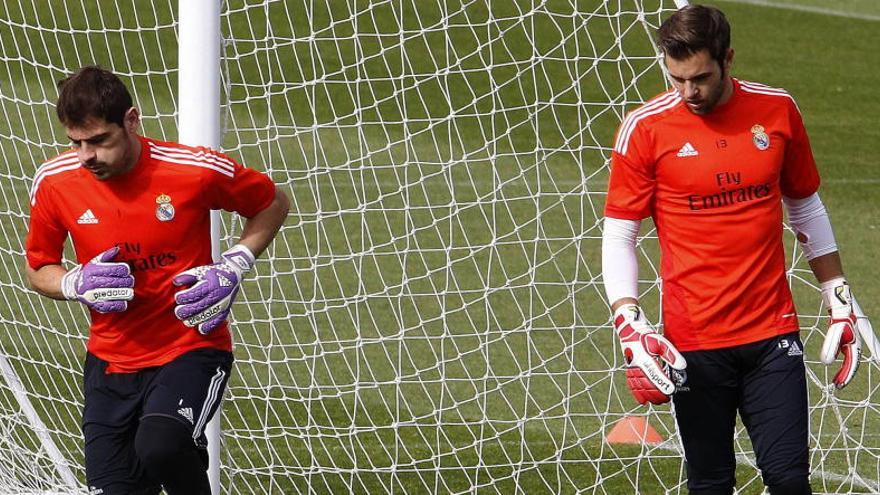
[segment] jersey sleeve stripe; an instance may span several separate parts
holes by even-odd
[[[161,146],[150,143],[152,153],[174,158],[199,161],[205,161],[217,166],[228,170],[234,173],[235,166],[232,161],[221,156],[209,152],[201,151],[196,152],[186,149]]]
[[[659,107],[669,103],[675,99],[677,95],[671,93],[667,93],[635,110],[628,115],[621,126],[621,130],[615,143],[615,150],[626,149],[628,140],[638,121],[642,119],[644,115]]]
[[[75,151],[71,150],[60,154],[46,161],[38,168],[37,173],[41,170],[52,166],[57,163],[75,158]]]
[[[35,180],[42,175],[60,166],[65,166],[69,165],[73,163],[78,163],[78,158],[74,155],[70,156],[66,156],[63,160],[56,159],[46,162],[37,169],[33,179]]]
[[[195,151],[184,148],[179,148],[163,146],[153,143],[151,143],[152,149],[173,154],[187,154],[199,159],[203,158],[208,159],[212,159],[225,164],[234,169],[235,163],[231,160],[218,153],[211,151],[203,151],[205,150]]]
[[[30,198],[31,206],[36,205],[36,195],[40,184],[46,177],[68,171],[77,169],[81,166],[78,159],[74,156],[71,160],[55,163],[50,167],[40,167],[34,179],[30,194]]]
[[[764,92],[768,94],[775,94],[783,96],[790,96],[786,90],[779,88],[773,88],[768,86],[762,85],[753,85],[755,84],[741,82],[740,87],[746,91],[759,92]]]
[[[620,138],[625,134],[630,133],[635,124],[641,114],[667,102],[674,95],[671,93],[666,93],[662,95],[636,109],[628,114],[621,125],[620,131],[618,135],[618,138],[615,143],[615,149],[619,148],[623,144]]]
[[[772,87],[766,84],[752,81],[748,81],[737,79],[740,84],[744,84],[755,88],[772,89],[779,91],[786,91],[782,88]]]
[[[787,93],[783,92],[774,91],[759,89],[755,89],[744,86],[741,86],[742,90],[750,93],[767,95],[774,96],[786,97],[790,99],[794,99]]]
[[[209,169],[220,173],[231,178],[234,177],[234,172],[229,170],[205,161],[190,160],[157,154],[158,153],[151,153],[150,157],[155,160],[170,163],[194,166]]]
[[[680,103],[680,97],[675,93],[670,93],[665,97],[660,99],[633,112],[625,121],[615,143],[614,149],[622,155],[626,155],[630,138],[638,122],[645,118],[665,111],[674,107]]]
[[[744,91],[749,93],[766,95],[771,96],[787,97],[794,103],[799,113],[800,111],[794,98],[786,91],[780,88],[774,88],[762,84],[740,81],[740,88]]]
[[[151,151],[153,154],[175,158],[182,159],[207,162],[218,167],[234,172],[234,164],[230,161],[213,154],[202,151],[198,152],[194,152],[187,150],[156,146],[151,146]]]
[[[744,81],[740,81],[740,87],[747,92],[752,92],[764,94],[768,94],[782,96],[791,97],[787,91],[781,88],[775,88],[763,84]]]

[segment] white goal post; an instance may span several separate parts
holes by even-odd
[[[188,0],[179,3],[178,58],[179,143],[193,146],[204,146],[219,149],[221,145],[220,104],[221,35],[220,31],[221,3],[215,0]],[[204,430],[208,441],[209,467],[208,472],[213,494],[218,495],[220,491],[220,459],[222,402],[215,415]],[[212,256],[219,261],[222,250],[220,240],[221,217],[219,211],[211,211]]]
[[[612,137],[624,114],[668,86],[652,38],[656,27],[682,0],[180,0],[83,2],[16,0],[0,4],[0,298],[0,493],[85,493],[81,431],[81,365],[88,322],[81,305],[51,301],[29,290],[22,270],[30,181],[38,164],[69,146],[54,116],[55,82],[82,65],[97,63],[122,76],[142,112],[145,135],[218,147],[248,165],[267,172],[293,199],[290,218],[246,282],[234,309],[235,368],[212,444],[215,493],[686,493],[683,461],[670,407],[638,407],[627,390],[600,275],[602,218]],[[877,357],[868,352],[854,383],[841,393],[827,387],[832,372],[816,360],[827,320],[812,276],[790,230],[786,230],[789,278],[798,305],[808,363],[813,481],[815,493],[880,493],[880,402]],[[639,241],[643,299],[655,316],[660,314],[656,235],[645,228]],[[740,494],[763,491],[746,432],[737,427]],[[658,440],[627,445],[606,439],[621,424],[648,424]],[[242,219],[222,213],[215,229],[219,248],[235,241]]]

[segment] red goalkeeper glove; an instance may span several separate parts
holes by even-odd
[[[615,311],[613,319],[614,327],[620,339],[627,366],[626,369],[627,383],[633,395],[640,404],[646,403],[661,404],[669,401],[676,388],[666,370],[668,366],[680,371],[686,368],[686,360],[666,338],[656,332],[647,320],[639,307],[634,304],[625,304]]]
[[[859,335],[856,329],[857,318],[853,308],[852,299],[849,286],[843,278],[839,278],[822,283],[822,293],[823,299],[829,310],[830,316],[830,321],[821,352],[820,359],[826,365],[832,364],[839,354],[843,354],[843,363],[833,380],[834,385],[839,389],[845,387],[854,377],[859,365],[861,354],[861,345]]]

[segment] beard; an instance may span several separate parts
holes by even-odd
[[[711,112],[717,106],[724,94],[727,82],[727,72],[722,66],[720,78],[717,85],[713,86],[709,92],[698,100],[689,101],[685,101],[687,108],[693,113],[697,115],[705,115]]]

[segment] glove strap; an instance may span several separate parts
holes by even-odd
[[[645,320],[644,314],[641,308],[636,304],[629,303],[621,306],[614,312],[613,319],[613,323],[616,330],[619,331],[625,323],[641,322]]]
[[[249,272],[253,267],[255,263],[255,257],[249,248],[242,244],[237,244],[221,254],[222,258],[235,268],[242,274]]]
[[[833,319],[837,319],[848,318],[852,311],[852,298],[849,286],[845,278],[841,277],[837,277],[821,283],[820,287],[824,303],[827,307],[830,314]]]
[[[78,295],[75,286],[78,278],[82,269],[82,265],[76,265],[76,266],[64,274],[61,280],[61,291],[65,299],[70,300],[78,300]]]

